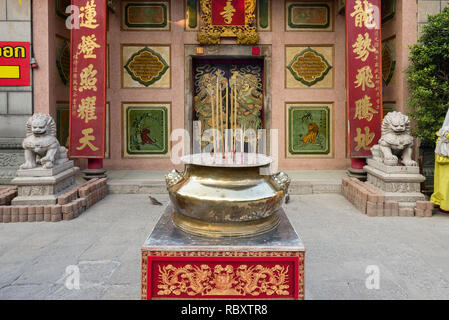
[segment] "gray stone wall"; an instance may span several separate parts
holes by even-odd
[[[443,1],[441,0],[417,0],[418,8],[418,29],[419,37],[421,34],[422,26],[426,24],[428,20],[428,15],[434,15],[440,13],[444,8],[449,6],[449,4],[448,0]]]
[[[21,142],[25,135],[25,124],[33,109],[32,102],[32,86],[28,87],[0,87],[0,184],[5,184],[13,178],[18,165],[23,162],[23,153],[21,149]],[[0,41],[21,41],[32,42],[31,21],[31,0],[22,0],[20,5],[20,0],[0,0]]]

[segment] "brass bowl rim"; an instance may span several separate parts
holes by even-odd
[[[234,168],[240,168],[261,167],[266,166],[270,164],[274,161],[273,158],[268,156],[264,154],[255,154],[243,153],[243,163],[239,163],[242,157],[242,153],[236,153],[234,158],[238,161],[234,163],[226,163],[226,160],[223,159],[222,153],[217,153],[216,158],[206,153],[198,153],[196,154],[186,155],[181,157],[181,161],[189,165],[193,165],[209,167]],[[256,158],[251,159],[250,156],[254,156]],[[253,160],[254,162],[249,162],[249,159]]]

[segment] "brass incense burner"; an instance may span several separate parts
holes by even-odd
[[[241,157],[242,161],[229,164],[220,158],[209,161],[204,159],[204,155],[199,154],[182,157],[185,167],[185,172],[172,171],[166,176],[167,188],[175,210],[173,221],[176,226],[189,233],[211,237],[222,237],[251,236],[267,232],[275,228],[279,223],[279,218],[276,213],[281,207],[290,183],[289,177],[283,172],[273,175],[262,175],[260,169],[268,166],[273,160],[265,155],[257,154],[251,160],[249,155],[236,153],[235,158]]]

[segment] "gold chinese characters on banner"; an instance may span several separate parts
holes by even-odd
[[[70,132],[69,149],[71,158],[104,158],[105,151],[106,77],[106,20],[107,0],[73,0],[71,4],[80,7],[79,22],[79,28],[74,27],[71,31],[71,45],[72,59],[70,101]]]
[[[380,0],[346,0],[347,35],[347,58],[348,74],[347,78],[349,126],[350,157],[355,158],[363,158],[371,155],[371,147],[378,142],[380,137],[382,110],[381,53],[380,20]]]

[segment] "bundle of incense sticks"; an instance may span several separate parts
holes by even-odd
[[[235,162],[238,146],[241,158],[242,163],[244,159],[245,130],[245,126],[238,128],[238,123],[237,118],[239,106],[237,96],[237,78],[233,77],[230,79],[222,78],[220,81],[220,76],[217,72],[215,89],[211,90],[210,95],[212,130],[214,152],[213,150],[214,162],[221,152],[222,159],[226,159],[230,152],[233,162]],[[258,138],[256,134],[253,140],[249,138],[251,145],[251,149],[253,149],[253,142],[256,154],[258,147]],[[223,109],[223,92],[225,92],[225,106]]]

